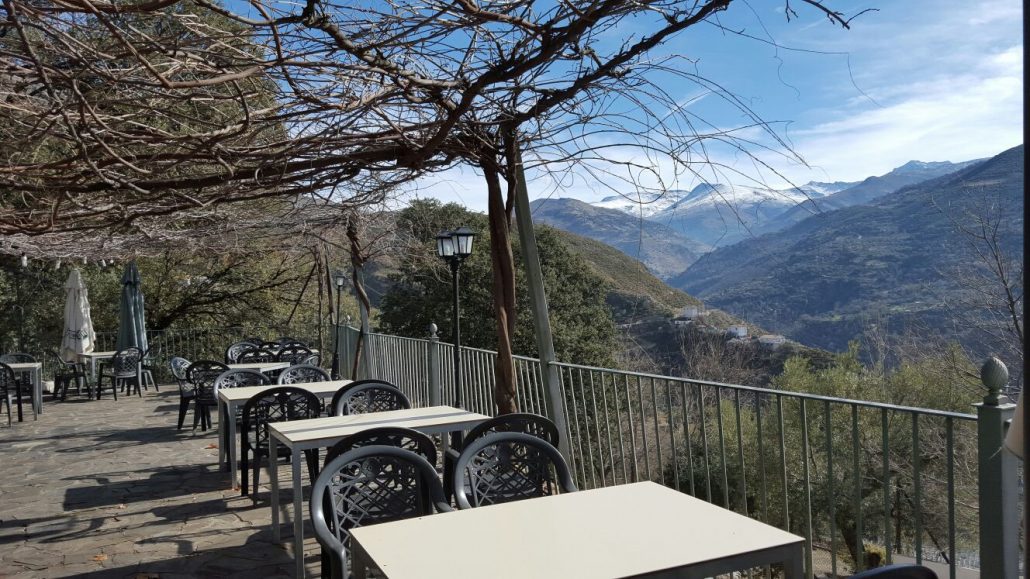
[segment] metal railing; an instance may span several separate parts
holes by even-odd
[[[806,537],[806,566],[810,576],[817,571],[836,575],[905,558],[944,564],[948,575],[954,578],[960,565],[978,567],[982,545],[994,539],[981,536],[980,529],[994,527],[980,524],[979,472],[985,458],[979,440],[977,415],[568,364],[555,363],[567,422],[563,427],[571,448],[570,463],[580,489],[652,480]],[[384,378],[404,389],[417,405],[432,400],[434,387],[444,404],[454,399],[453,345],[437,341],[372,334],[365,339],[366,376]],[[463,347],[462,362],[464,407],[488,415],[494,415],[495,352]],[[545,414],[546,400],[539,359],[516,357],[516,398],[520,410]],[[356,347],[358,330],[340,326],[340,356],[345,359]]]
[[[147,330],[148,342],[151,348],[150,357],[158,382],[169,382],[173,380],[167,363],[171,357],[178,356],[193,361],[203,359],[222,361],[228,345],[251,336],[269,340],[285,335],[301,340],[322,352],[322,365],[327,367],[331,353],[332,342],[320,344],[318,327],[298,326],[292,327],[226,327]],[[51,351],[27,351],[43,364],[44,379],[50,379],[58,365],[55,354],[57,346]],[[112,351],[116,349],[117,332],[97,332],[94,351]]]

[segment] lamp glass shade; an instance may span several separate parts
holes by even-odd
[[[346,274],[342,271],[337,270],[334,274],[334,281],[337,288],[341,288],[345,285],[346,281]]]
[[[1014,454],[1020,458],[1025,460],[1025,450],[1023,446],[1023,441],[1024,401],[1024,392],[1021,392],[1013,418],[1008,430],[1005,441],[1005,447]]]
[[[455,247],[455,253],[461,257],[467,257],[472,254],[472,249],[475,233],[467,227],[462,226],[451,233],[453,238]]]
[[[455,254],[455,250],[452,233],[445,230],[436,236],[437,248],[437,253],[440,258],[449,258]]]

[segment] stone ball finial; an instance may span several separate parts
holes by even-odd
[[[999,405],[999,395],[1002,389],[1008,382],[1009,375],[1006,365],[999,359],[993,356],[985,360],[981,368],[980,374],[982,382],[988,390],[988,394],[985,398],[984,402],[988,405]]]
[[[433,338],[437,337],[438,328],[436,324],[434,323],[430,323],[428,328],[429,330],[430,337]]]

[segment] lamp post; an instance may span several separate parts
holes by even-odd
[[[331,368],[332,379],[337,380],[341,378],[340,372],[338,351],[339,347],[339,324],[341,317],[340,304],[342,291],[346,281],[346,274],[341,270],[336,270],[333,275],[336,292],[336,303],[334,325],[333,357]]]
[[[463,226],[455,230],[442,232],[436,236],[438,256],[443,259],[449,264],[452,275],[453,309],[454,374],[455,392],[454,405],[459,408],[463,407],[462,392],[460,327],[460,316],[459,269],[462,262],[471,255],[475,233],[470,229]],[[461,433],[455,433],[455,447],[460,447]]]

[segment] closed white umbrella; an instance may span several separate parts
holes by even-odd
[[[91,319],[88,297],[88,291],[77,268],[72,268],[65,285],[66,293],[66,301],[64,315],[64,329],[60,352],[62,359],[70,362],[77,361],[79,355],[94,351],[96,337]]]

